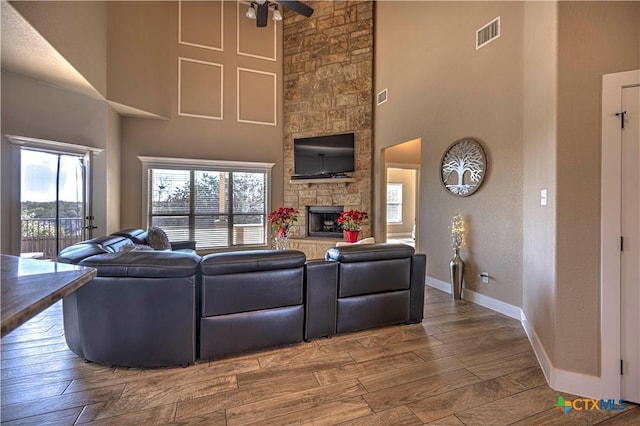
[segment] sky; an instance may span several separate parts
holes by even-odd
[[[21,201],[35,201],[40,202],[55,201],[56,170],[57,170],[58,155],[50,153],[21,149]],[[80,166],[79,157],[67,155],[61,155],[60,195],[60,201],[82,201],[82,172]]]

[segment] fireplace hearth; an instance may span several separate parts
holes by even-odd
[[[340,225],[337,223],[344,206],[307,206],[307,237],[314,237],[341,238],[343,234]]]

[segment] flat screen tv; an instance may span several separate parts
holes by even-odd
[[[294,179],[313,178],[327,178],[343,176],[347,173],[355,171],[354,162],[354,133],[342,134],[294,139]]]

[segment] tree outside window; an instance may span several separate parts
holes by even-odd
[[[266,172],[229,171],[149,168],[149,194],[148,225],[162,227],[171,240],[195,240],[198,249],[210,249],[249,245],[266,245],[267,176]]]

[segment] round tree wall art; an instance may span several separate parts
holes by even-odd
[[[441,165],[441,180],[445,189],[453,195],[464,197],[471,195],[480,187],[485,177],[487,166],[486,156],[482,147],[478,141],[472,138],[463,138],[455,142],[447,148],[442,158]]]

